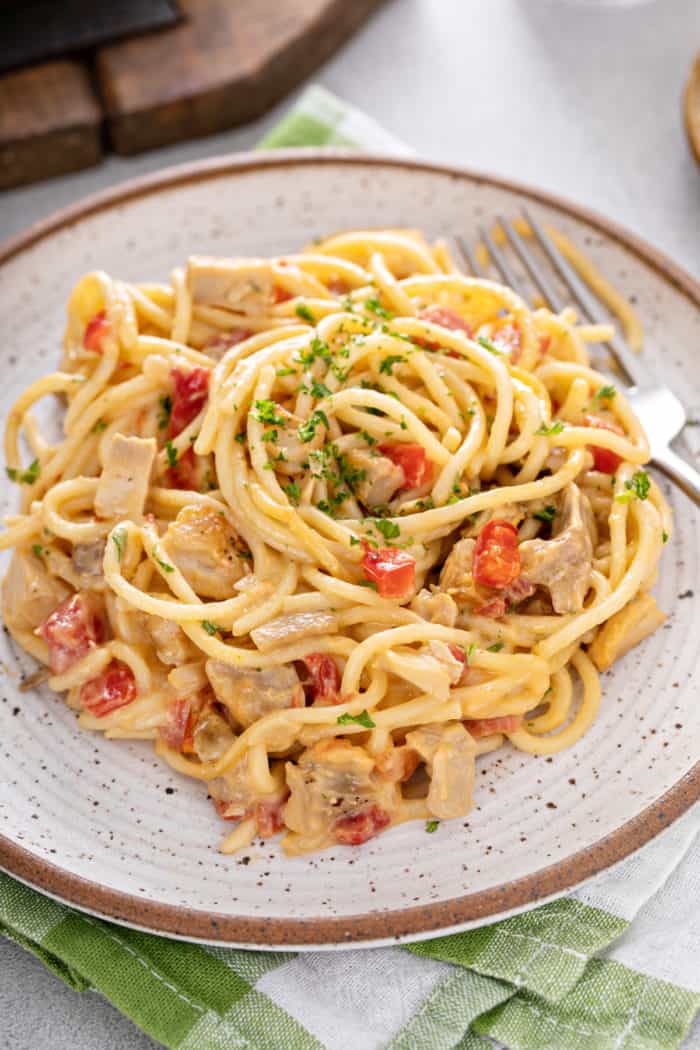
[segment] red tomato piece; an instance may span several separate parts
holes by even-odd
[[[328,282],[328,290],[337,296],[343,296],[349,293],[350,289],[347,283],[343,278],[338,276],[339,277],[332,277]]]
[[[414,489],[432,480],[433,470],[433,463],[427,458],[425,450],[422,445],[411,443],[389,443],[378,446],[381,453],[403,469],[405,481],[399,490]]]
[[[462,647],[449,643],[448,644],[448,648],[452,656],[461,663],[463,667],[462,673],[456,684],[464,684],[467,677],[467,671],[468,663],[466,651]]]
[[[481,606],[475,609],[475,615],[483,616],[487,618],[500,619],[505,615],[507,606],[506,599],[502,597],[498,597],[493,599]]]
[[[375,549],[367,547],[362,562],[365,578],[371,582],[375,583],[378,594],[383,597],[403,599],[409,597],[415,589],[415,559],[405,551],[394,547]]]
[[[48,643],[50,671],[54,674],[62,674],[86,655],[90,649],[104,641],[105,632],[100,603],[95,595],[85,590],[74,594],[58,606],[38,629],[36,633]]]
[[[94,678],[84,683],[80,691],[80,700],[82,707],[97,717],[103,717],[109,713],[130,703],[135,699],[137,692],[135,677],[130,667],[121,661],[112,661],[107,668]]]
[[[466,321],[455,311],[448,307],[435,304],[427,307],[420,311],[418,315],[419,318],[441,326],[449,330],[456,331],[461,331],[471,337],[472,330]]]
[[[539,360],[541,361],[546,355],[549,349],[551,342],[551,336],[547,335],[540,335],[539,338],[539,348],[538,346]]]
[[[360,845],[376,835],[390,824],[391,817],[374,802],[364,807],[336,820],[334,827],[336,842],[345,845]]]
[[[203,465],[205,461],[195,455],[193,448],[189,447],[185,452],[180,455],[175,466],[167,468],[166,479],[169,487],[177,489],[200,491],[203,479]]]
[[[595,469],[604,473],[613,475],[623,460],[621,456],[609,449],[599,446],[588,446],[593,456]],[[587,426],[610,431],[619,435],[624,435],[624,431],[618,424],[593,415],[587,415],[583,418]]]
[[[167,437],[171,439],[179,434],[199,414],[207,400],[210,374],[207,369],[196,367],[185,373],[176,367],[171,370],[171,375],[174,385],[171,414],[168,425]]]
[[[196,725],[198,704],[190,698],[179,698],[169,705],[167,720],[159,728],[159,735],[168,746],[175,750],[185,753],[192,753],[194,746],[194,730]]]
[[[272,300],[273,305],[287,301],[295,296],[290,292],[285,289],[275,284],[273,291]]]
[[[474,550],[472,564],[472,575],[476,583],[499,589],[507,588],[520,575],[520,560],[517,529],[511,523],[498,519],[494,519],[486,524],[479,534]]]
[[[479,737],[491,735],[497,733],[506,733],[513,732],[520,728],[522,721],[522,716],[516,715],[511,715],[491,718],[468,720],[465,721],[465,727],[473,737]]]
[[[246,811],[245,817],[254,816],[258,835],[264,838],[270,837],[282,830],[285,826],[283,812],[288,793],[282,797],[274,799],[258,800]]]
[[[83,338],[83,346],[87,349],[99,353],[102,351],[102,339],[110,332],[112,327],[111,322],[106,318],[106,313],[103,309],[91,319],[86,326]]]
[[[341,676],[339,668],[331,656],[324,653],[311,653],[304,657],[303,661],[307,667],[310,677],[310,691],[313,700],[325,704],[336,704],[342,702],[340,694]]]

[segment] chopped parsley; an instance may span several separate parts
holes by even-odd
[[[427,833],[434,833],[438,828],[440,824],[440,820],[436,819],[426,820],[425,829]]]
[[[216,635],[220,628],[208,620],[203,620],[205,621],[201,621],[201,625],[208,635],[212,636]]]
[[[617,494],[615,498],[618,503],[628,503],[635,498],[637,498],[643,501],[647,499],[649,492],[651,483],[648,474],[644,471],[636,471],[630,480],[625,482],[625,492]]]
[[[277,414],[277,405],[273,400],[269,399],[255,400],[255,411],[252,413],[259,422],[278,425],[283,427],[286,425],[284,419]]]
[[[161,411],[161,413],[158,418],[158,426],[161,430],[166,428],[170,420],[172,409],[172,398],[168,395],[164,395],[159,400]]]
[[[117,557],[118,561],[121,561],[126,541],[126,533],[125,529],[121,528],[113,531],[112,538],[117,550]]]
[[[308,306],[303,302],[296,305],[295,312],[297,316],[311,324],[315,324],[315,318]]]
[[[498,641],[487,647],[487,651],[496,653],[501,651],[504,647],[504,643],[502,641]]]
[[[389,376],[393,375],[393,368],[395,364],[404,363],[406,360],[405,356],[398,354],[391,354],[383,359],[379,367],[379,372]]]
[[[358,585],[364,587],[377,591],[377,584],[373,581],[367,579],[363,579],[358,581]]]
[[[556,515],[556,508],[552,505],[547,505],[542,509],[533,513],[533,517],[545,523],[551,523]]]
[[[536,435],[541,436],[552,436],[557,435],[563,431],[564,425],[562,421],[556,420],[549,426],[543,423],[535,432]]]
[[[296,482],[292,482],[284,487],[283,490],[293,504],[298,505],[301,495],[300,485]]]
[[[91,433],[96,434],[104,431],[107,427],[107,424],[104,420],[100,419],[93,425],[91,429]]]
[[[328,420],[324,412],[317,408],[312,414],[307,421],[299,426],[297,432],[300,439],[303,443],[310,443],[314,438],[318,427],[321,423],[327,430],[329,426]]]
[[[263,433],[262,438],[264,442],[273,444],[277,443],[279,434],[278,430],[274,428],[270,430]]]
[[[325,384],[314,379],[312,382],[311,391],[312,396],[316,399],[320,399],[331,396],[331,391]]]
[[[612,385],[603,385],[595,392],[594,397],[596,400],[603,401],[612,401],[616,395],[616,388]]]
[[[36,557],[41,557],[46,552],[45,548],[39,544],[35,544],[32,546],[32,550]]]
[[[469,646],[465,653],[466,659],[466,663],[469,664],[473,656],[477,649],[476,643],[471,642]]]
[[[355,536],[351,534],[349,541],[351,546],[355,546],[360,545],[361,541]]]
[[[234,440],[238,443],[242,445],[246,439],[246,435],[245,431],[241,431],[235,436]]]
[[[152,555],[154,559],[159,566],[163,571],[167,573],[171,573],[175,571],[173,566],[166,562],[162,560],[153,552]]]
[[[337,717],[337,725],[356,724],[369,729],[374,728],[376,724],[372,719],[366,709],[357,715],[353,715],[347,712]]]
[[[664,544],[668,542],[669,538],[669,534],[664,530],[662,532],[662,541]]]
[[[168,464],[170,468],[174,468],[176,466],[178,459],[178,453],[171,440],[166,441],[166,449]]]
[[[434,509],[434,501],[432,497],[428,496],[427,498],[418,500],[416,504],[419,511],[425,511],[429,510]]]
[[[35,459],[24,472],[14,468],[6,467],[6,472],[9,479],[22,484],[33,485],[40,475],[40,465],[38,459]]]
[[[297,370],[290,367],[281,367],[276,370],[276,377],[283,377],[295,374],[297,374]]]
[[[304,351],[300,351],[295,359],[304,366],[308,366],[318,359],[329,361],[331,357],[331,351],[327,344],[318,338],[318,336],[314,336],[311,341],[310,348]]]
[[[385,308],[377,297],[369,297],[364,304],[365,308],[376,315],[390,321],[395,316],[393,312]]]
[[[485,336],[481,335],[477,337],[477,341],[481,346],[497,356],[503,356],[504,352],[490,339]]]
[[[371,447],[377,444],[377,439],[371,435],[364,429],[358,432],[360,437]]]
[[[389,540],[400,536],[400,527],[396,524],[386,519],[374,519],[373,524],[375,529],[383,535],[385,539]]]

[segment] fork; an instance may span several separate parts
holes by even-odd
[[[629,385],[624,393],[645,430],[650,446],[651,462],[681,488],[691,500],[700,505],[700,473],[671,447],[670,442],[678,436],[687,421],[686,409],[676,395],[667,387],[654,384],[644,363],[618,333],[607,344]],[[584,316],[591,322],[598,324],[608,323],[600,302],[536,220],[523,207],[523,214],[550,265],[569,290]],[[497,219],[512,249],[529,275],[535,288],[554,312],[561,312],[567,305],[547,270],[538,260],[510,221],[499,215]],[[523,299],[528,300],[527,291],[505,252],[497,245],[486,229],[481,228],[479,232],[488,250],[492,263],[504,282],[512,287]],[[458,235],[455,239],[460,255],[475,277],[485,276],[465,238]]]

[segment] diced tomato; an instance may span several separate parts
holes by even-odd
[[[483,605],[475,609],[475,615],[483,616],[487,618],[500,619],[506,614],[507,604],[505,598],[501,597],[497,597],[487,602]]]
[[[377,593],[382,597],[403,599],[409,597],[415,589],[415,559],[405,551],[394,547],[375,549],[366,547],[362,565],[366,579],[376,584]]]
[[[547,335],[539,335],[539,345],[538,349],[539,355],[539,359],[542,360],[546,355],[549,349],[551,342],[551,336]]]
[[[285,826],[283,811],[288,795],[288,791],[284,796],[273,799],[258,800],[245,812],[245,817],[254,816],[258,835],[264,838],[270,837],[282,830]]]
[[[104,641],[105,631],[101,605],[96,595],[86,591],[81,591],[72,595],[57,607],[37,630],[37,634],[47,641],[49,653],[49,666],[52,674],[62,674],[86,655],[90,649]]]
[[[193,448],[189,447],[179,457],[175,466],[168,468],[165,475],[168,487],[178,489],[200,491],[203,482],[204,466],[205,460],[195,455]]]
[[[127,664],[120,661],[112,661],[107,668],[94,678],[84,683],[80,691],[80,700],[82,707],[97,717],[103,717],[112,711],[131,703],[137,695],[136,681],[133,672]]]
[[[328,290],[337,296],[345,296],[350,290],[350,289],[346,281],[341,277],[332,277],[328,282]]]
[[[159,728],[159,735],[168,746],[183,753],[194,753],[194,732],[200,705],[198,698],[177,698],[169,707],[166,721]]]
[[[172,405],[167,434],[168,438],[176,437],[200,412],[207,400],[210,374],[207,369],[196,367],[185,373],[176,367],[171,370],[171,375],[174,385]]]
[[[422,446],[416,443],[387,443],[379,446],[381,453],[403,469],[405,480],[400,490],[416,488],[430,481],[433,475],[433,462],[427,458],[425,450]]]
[[[497,347],[509,353],[511,362],[516,363],[520,356],[522,350],[521,337],[521,330],[514,324],[509,322],[494,331],[491,336],[491,341]]]
[[[623,460],[618,454],[611,450],[600,446],[588,446],[593,456],[595,469],[604,473],[613,475]],[[587,426],[606,430],[623,436],[624,431],[617,423],[603,419],[594,415],[587,415],[583,418]]]
[[[290,292],[285,289],[277,285],[275,285],[273,290],[272,301],[274,305],[287,301],[295,296]]]
[[[465,721],[465,727],[473,737],[479,737],[491,735],[497,733],[506,733],[513,732],[519,729],[522,723],[522,716],[516,715],[511,715],[491,718],[468,720]]]
[[[331,656],[324,653],[310,653],[303,659],[310,675],[310,688],[312,699],[322,704],[336,704],[342,702],[340,694],[341,676],[339,668]]]
[[[442,306],[437,304],[433,304],[420,311],[418,315],[419,318],[441,326],[449,330],[456,331],[461,331],[471,337],[472,330],[466,321],[455,311],[448,307]]]
[[[334,827],[336,842],[345,845],[360,845],[376,835],[390,824],[391,817],[374,802],[360,809],[336,820]]]
[[[87,349],[99,353],[102,351],[102,339],[112,330],[111,322],[106,318],[106,313],[103,309],[91,319],[86,326],[83,337],[83,346]]]
[[[520,560],[517,529],[510,523],[499,519],[494,519],[487,523],[481,531],[475,545],[472,563],[472,575],[476,583],[500,589],[507,588],[520,574]]]
[[[465,682],[467,675],[468,661],[466,651],[460,646],[448,643],[448,649],[453,657],[462,664],[462,672],[460,677],[455,684],[462,684]]]
[[[218,815],[225,820],[240,820],[244,815],[239,806],[233,806],[231,802],[220,798],[211,798]]]

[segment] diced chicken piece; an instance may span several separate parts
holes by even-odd
[[[197,594],[217,599],[225,599],[233,595],[235,583],[248,572],[247,562],[243,556],[246,552],[237,534],[224,515],[212,507],[204,505],[191,505],[182,509],[175,520],[169,526],[163,540],[163,547]]]
[[[413,599],[410,604],[410,609],[416,613],[428,622],[442,625],[448,627],[454,627],[458,613],[458,608],[456,603],[450,595],[440,591],[431,592],[423,588]]]
[[[590,583],[593,548],[592,536],[594,528],[593,518],[589,503],[576,484],[572,483],[565,490],[561,510],[554,520],[551,540],[536,539],[525,541],[519,545],[522,577],[531,583],[546,587],[550,594],[555,613],[569,613],[581,611]]]
[[[189,289],[195,304],[221,307],[252,316],[264,314],[275,302],[280,301],[280,280],[284,280],[282,269],[268,260],[211,258],[194,256],[189,260],[187,278]],[[290,275],[299,273],[296,267],[284,267],[285,271]],[[288,294],[282,293],[282,298],[289,298]]]
[[[305,699],[303,688],[293,665],[284,665],[257,671],[250,668],[237,668],[218,660],[211,659],[206,662],[206,672],[217,699],[228,709],[237,723],[245,728],[263,716],[274,711],[304,706]]]
[[[308,612],[286,615],[270,621],[251,631],[251,637],[258,649],[265,652],[282,645],[289,645],[309,637],[338,632],[338,623],[337,616],[333,613],[321,611]]]
[[[209,704],[203,709],[196,721],[193,733],[193,749],[198,758],[204,762],[210,762],[217,761],[235,741],[236,737],[227,720],[216,709],[213,705]]]
[[[463,538],[456,542],[446,560],[441,571],[439,581],[440,590],[455,598],[460,603],[467,599],[481,600],[472,576],[472,561],[475,544],[475,540],[471,538]]]
[[[405,782],[413,775],[420,761],[420,756],[415,750],[406,745],[396,746],[390,745],[376,757],[375,762],[376,770],[379,776],[391,782]]]
[[[287,780],[291,793],[285,816],[286,825],[297,835],[292,851],[299,852],[339,842],[345,844],[359,844],[388,825],[399,801],[397,785],[382,778],[375,770],[374,759],[363,749],[343,740],[332,739],[320,741],[302,754],[297,764],[286,763]]]
[[[275,459],[275,470],[288,475],[293,475],[305,469],[302,464],[313,461],[312,454],[322,448],[326,438],[326,426],[319,420],[308,441],[303,441],[299,435],[299,429],[305,422],[302,418],[290,412],[281,406],[276,406],[275,414],[284,423],[270,426],[265,433],[275,430],[277,434],[276,440],[268,445],[270,456]]]
[[[52,611],[63,602],[70,592],[69,588],[59,579],[48,574],[40,558],[28,553],[16,550],[12,556],[9,567],[2,584],[2,611],[5,622],[12,628],[18,630],[33,631],[44,622]]]
[[[351,449],[346,454],[347,461],[353,471],[360,472],[354,486],[355,495],[369,509],[387,505],[399,489],[403,487],[406,481],[403,469],[386,456],[374,455],[362,449]]]
[[[431,654],[447,672],[451,686],[459,683],[465,671],[467,661],[465,652],[457,647],[438,640],[433,639],[428,642],[428,648]]]
[[[147,629],[154,644],[158,658],[165,664],[171,666],[178,666],[197,659],[198,650],[177,623],[161,617],[148,615],[146,619]]]
[[[665,614],[659,609],[653,596],[648,593],[637,595],[632,601],[608,620],[600,629],[588,650],[589,654],[599,671],[607,671],[615,661],[624,655],[641,641],[655,631],[665,620]]]
[[[88,587],[103,582],[103,561],[106,544],[105,538],[101,538],[90,543],[76,545],[73,549],[71,558],[73,567],[80,578],[83,586]]]
[[[460,722],[427,725],[406,735],[406,744],[417,752],[426,764],[430,782],[427,803],[429,811],[439,819],[448,819],[466,814],[471,807],[475,772],[476,747],[473,739]]]
[[[151,471],[157,448],[155,438],[144,439],[115,434],[106,450],[103,470],[98,482],[94,503],[96,516],[103,519],[127,519],[139,523],[142,519]]]

